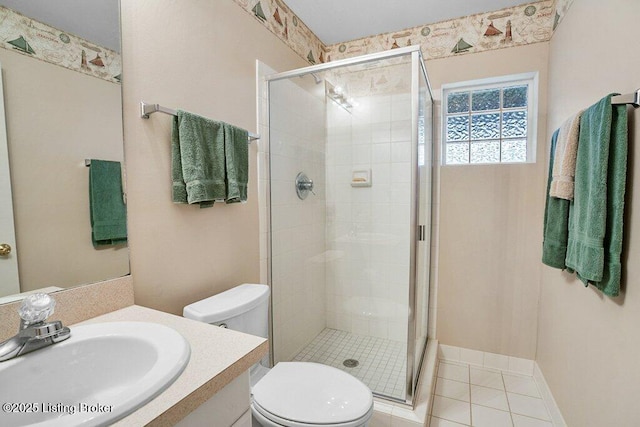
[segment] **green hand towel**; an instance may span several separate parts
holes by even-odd
[[[575,197],[569,213],[569,236],[566,263],[585,284],[592,283],[606,295],[615,296],[619,293],[621,274],[620,258],[622,247],[624,196],[626,184],[627,152],[627,120],[626,105],[611,106],[611,95],[608,95],[585,111],[581,119],[575,182]]]
[[[247,131],[228,124],[224,124],[225,150],[227,194],[225,199],[226,203],[246,202],[247,198],[248,172],[248,133]]]
[[[559,130],[556,130],[553,135],[551,141],[550,159],[548,179],[548,183],[545,195],[546,201],[544,217],[543,248],[542,262],[548,266],[561,269],[566,269],[565,260],[567,248],[568,232],[569,200],[562,199],[550,196],[550,188],[552,180],[552,173]]]
[[[123,191],[120,162],[92,159],[89,172],[90,219],[92,230],[92,242],[95,247],[109,245],[118,245],[127,243],[126,208],[123,198]]]
[[[624,210],[628,154],[628,136],[627,109],[625,105],[614,106],[610,148],[607,187],[607,225],[604,242],[605,254],[605,263],[602,280],[593,284],[606,295],[615,296],[619,294],[622,270],[621,257],[623,242]]]
[[[248,174],[248,132],[244,130],[225,123],[208,119],[179,109],[173,123],[172,136],[172,164],[173,198],[174,203],[200,204],[201,207],[211,206],[215,200],[223,200],[229,203],[246,201]]]

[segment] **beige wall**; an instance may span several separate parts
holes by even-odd
[[[538,114],[538,137],[537,162],[533,164],[450,166],[440,167],[439,210],[439,235],[437,309],[437,337],[440,343],[530,359],[535,357],[540,268],[539,264],[543,206],[540,192],[546,172],[544,165],[546,122],[546,102],[548,43],[539,43],[526,46],[430,61],[426,63],[436,99],[441,100],[441,84],[526,72],[539,71]],[[436,146],[440,144],[441,103],[436,112],[437,131]]]
[[[615,426],[636,426],[640,421],[640,380],[640,332],[640,290],[638,286],[640,250],[640,174],[635,170],[640,163],[637,132],[640,127],[640,111],[630,112],[630,133],[623,261],[623,293],[618,298],[609,298],[591,288],[586,288],[571,275],[546,267],[542,269],[538,354],[536,358],[568,425],[584,427]],[[592,104],[609,92],[629,93],[640,87],[640,58],[635,48],[637,18],[640,14],[640,2],[629,0],[615,0],[604,2],[596,0],[575,0],[551,41],[549,76],[549,117],[548,136],[569,115]]]
[[[256,131],[256,58],[285,70],[304,66],[305,62],[250,15],[231,0],[193,0],[188,2],[165,0],[122,0],[125,150],[128,172],[128,218],[130,230],[131,265],[135,281],[135,303],[181,315],[183,306],[245,282],[259,282],[259,245],[256,155],[256,143],[250,147],[249,201],[245,204],[217,205],[209,209],[173,204],[171,200],[170,159],[171,117],[157,113],[148,120],[139,119],[139,102],[143,100],[173,108],[183,108],[214,119],[223,120]]]
[[[57,66],[11,51],[0,49],[0,61],[3,73],[8,144],[12,182],[18,259],[21,291],[27,291],[53,285],[62,287],[99,281],[124,275],[129,272],[128,251],[126,247],[108,247],[97,250],[92,246],[88,191],[88,170],[83,159],[123,160],[122,137],[121,90],[119,85]]]

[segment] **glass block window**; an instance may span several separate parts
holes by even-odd
[[[535,162],[536,97],[537,73],[530,73],[525,75],[510,76],[486,80],[460,83],[443,86],[443,132],[442,157],[444,165],[465,164],[514,163]]]

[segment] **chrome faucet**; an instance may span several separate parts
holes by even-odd
[[[70,329],[63,326],[61,321],[44,322],[46,319],[53,314],[55,305],[55,300],[47,294],[43,293],[37,293],[31,295],[24,299],[18,312],[21,318],[19,332],[14,336],[3,342],[0,342],[0,362],[2,362],[56,343],[65,340],[70,337]]]

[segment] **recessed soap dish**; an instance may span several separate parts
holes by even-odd
[[[353,170],[352,172],[351,187],[372,187],[371,174],[371,169],[366,169],[364,170]]]

